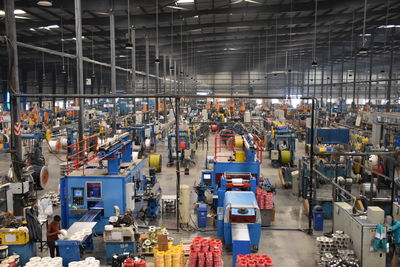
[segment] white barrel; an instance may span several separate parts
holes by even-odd
[[[180,188],[180,204],[179,202],[180,207],[181,223],[184,224],[189,224],[190,218],[190,187],[187,185],[181,185]]]

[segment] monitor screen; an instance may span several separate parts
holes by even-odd
[[[89,198],[100,199],[102,196],[102,186],[101,182],[87,182],[86,185],[87,198]]]
[[[80,189],[74,189],[74,193],[73,191],[74,194],[74,197],[83,197],[83,189],[79,188]]]
[[[204,174],[203,178],[204,180],[208,180],[211,179],[211,174]]]

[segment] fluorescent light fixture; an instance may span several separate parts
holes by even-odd
[[[33,28],[28,29],[31,31],[37,31]]]
[[[176,3],[179,4],[187,4],[194,3],[194,0],[177,0]]]
[[[198,17],[200,16],[196,15],[192,18],[200,18]]]
[[[51,7],[52,5],[52,1],[50,0],[39,0],[37,3],[37,5],[45,7]]]
[[[224,98],[220,98],[222,99],[218,99],[218,102],[224,102],[228,101]]]
[[[391,28],[400,28],[400,25],[396,25],[392,24],[390,25],[382,25],[377,28],[381,28],[388,29]]]
[[[371,36],[371,34],[367,33],[365,35],[366,37]],[[359,34],[360,37],[364,36],[362,35],[364,34]]]
[[[46,26],[38,27],[38,29],[43,29],[47,30],[56,29],[60,28],[59,25],[48,25],[50,26]]]
[[[73,37],[72,40],[76,40],[76,37]],[[82,36],[82,39],[85,39],[85,36]]]
[[[19,9],[15,9],[14,12],[15,15],[22,15],[27,13],[23,10]],[[5,12],[4,10],[0,10],[0,16],[5,16]]]
[[[248,26],[234,26],[230,27],[226,27],[229,29],[246,29],[250,27]]]
[[[201,96],[205,96],[208,95],[208,92],[197,92],[196,94]]]
[[[222,50],[227,51],[236,51],[240,49],[235,48],[225,48]]]
[[[119,55],[119,58],[124,58],[128,56],[125,55]]]
[[[189,10],[189,9],[182,7],[178,6],[168,5],[169,6],[165,6],[172,9],[185,10]]]
[[[256,99],[256,103],[258,104],[262,104],[262,99]]]

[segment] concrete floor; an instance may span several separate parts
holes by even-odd
[[[303,206],[301,200],[293,196],[290,189],[282,189],[279,181],[277,169],[272,168],[266,153],[263,153],[262,171],[263,177],[268,177],[277,188],[277,194],[275,198],[276,212],[276,219],[271,228],[263,230],[259,247],[259,254],[269,254],[273,260],[275,266],[317,266],[316,260],[317,256],[315,242],[315,237],[310,236],[301,231],[295,229],[304,229],[308,227],[308,220],[303,210]],[[159,142],[156,153],[162,154],[163,160],[163,168],[161,173],[157,176],[164,194],[175,194],[176,190],[175,183],[175,166],[169,168],[166,167],[167,159],[167,142]],[[190,175],[181,175],[181,183],[186,184],[192,187],[198,179],[201,171],[205,166],[205,161],[206,155],[213,155],[214,135],[210,135],[209,140],[209,151],[199,149],[196,153],[196,166],[190,169]],[[59,191],[59,169],[60,159],[65,159],[65,154],[60,154],[56,156],[48,153],[46,145],[44,145],[44,152],[49,168],[51,179],[45,191]],[[181,231],[177,233],[171,229],[170,233],[177,240],[198,236],[209,237],[215,237],[215,231],[210,227],[204,232],[189,232]],[[160,220],[148,223],[151,225],[158,225],[173,229],[176,227],[174,214],[165,214]],[[94,256],[102,261],[102,267],[105,262],[105,258],[104,247],[102,243],[102,237],[95,237],[95,252],[87,256]],[[224,266],[232,266],[232,255],[228,252],[224,252]],[[304,155],[304,144],[297,144],[296,159]],[[0,165],[3,171],[8,165],[7,156],[1,156],[0,161]],[[194,190],[192,190],[192,198],[194,203],[196,196]],[[146,173],[147,174],[148,159],[145,159]],[[44,251],[41,255],[48,255],[48,251]],[[323,233],[314,233],[315,236],[321,235]],[[54,211],[59,214],[59,207]],[[196,220],[193,214],[194,221]]]

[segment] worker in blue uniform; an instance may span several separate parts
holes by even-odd
[[[395,247],[395,252],[398,260],[398,264],[400,264],[400,221],[395,220],[392,226],[392,229],[393,243]]]

